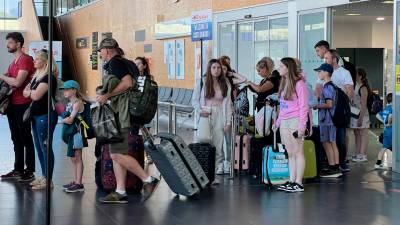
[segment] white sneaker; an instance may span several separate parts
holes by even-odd
[[[216,174],[219,175],[223,175],[224,171],[223,163],[221,163],[217,165],[216,170]]]
[[[30,186],[35,186],[41,183],[43,183],[41,182],[45,179],[42,175],[41,177],[37,177],[35,180],[30,183]]]
[[[224,161],[223,166],[223,170],[224,174],[230,174],[231,168],[231,163],[228,161]]]
[[[364,162],[368,161],[367,156],[365,155],[361,155],[359,159],[359,162]]]
[[[384,164],[377,165],[379,164],[375,164],[374,168],[377,170],[383,170],[386,168],[382,165]]]
[[[352,156],[352,161],[355,162],[361,162],[362,158],[363,160],[363,155],[359,154],[359,155]]]

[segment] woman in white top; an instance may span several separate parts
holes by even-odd
[[[354,90],[353,106],[360,110],[358,118],[352,117],[351,120],[350,127],[354,130],[356,150],[356,154],[352,157],[352,161],[356,162],[360,162],[367,161],[367,157],[366,153],[368,146],[369,139],[368,136],[368,132],[370,125],[368,108],[367,107],[367,101],[368,97],[371,92],[371,90],[366,77],[366,72],[363,68],[358,68],[357,71],[355,91]]]
[[[211,143],[216,149],[216,174],[223,174],[223,162],[225,158],[223,149],[224,139],[224,133],[231,130],[232,103],[231,98],[231,87],[227,79],[222,72],[222,67],[220,61],[216,59],[211,59],[208,64],[205,79],[196,82],[192,104],[200,116],[204,118],[209,118],[210,124],[210,131],[203,131],[199,129],[198,132],[209,132],[211,137]]]

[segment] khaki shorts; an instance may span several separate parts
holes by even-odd
[[[128,154],[129,150],[129,144],[128,142],[130,130],[129,128],[126,128],[121,130],[121,135],[123,138],[123,142],[110,144],[109,148],[111,154]]]

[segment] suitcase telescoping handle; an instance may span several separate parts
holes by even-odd
[[[153,136],[147,128],[142,126],[141,129],[140,127],[143,136],[145,140],[147,140],[152,147],[154,147],[155,143],[154,145],[154,138]]]

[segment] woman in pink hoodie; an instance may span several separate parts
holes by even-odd
[[[309,108],[308,101],[308,90],[303,77],[299,74],[295,60],[292,58],[287,57],[282,59],[278,70],[282,78],[279,90],[280,106],[279,116],[273,128],[275,131],[279,126],[280,128],[281,139],[287,150],[289,159],[290,180],[277,189],[289,192],[303,192],[304,190],[302,183],[305,166],[304,149],[303,145]]]

